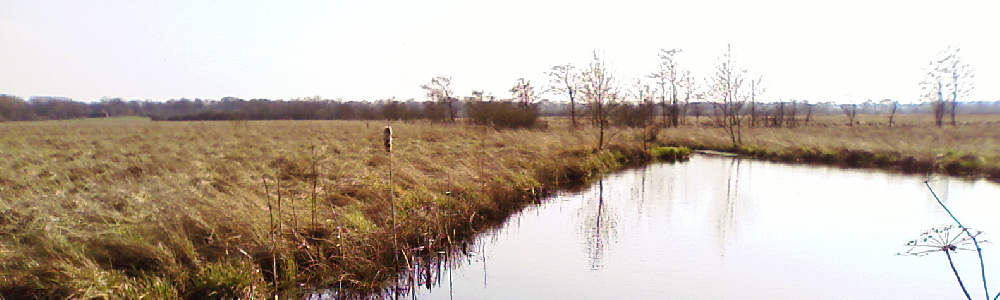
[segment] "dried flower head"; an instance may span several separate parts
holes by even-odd
[[[384,146],[387,152],[391,152],[392,144],[392,131],[390,126],[386,126],[384,129],[383,134]]]
[[[973,241],[973,237],[977,237],[984,232],[967,228],[949,225],[930,229],[921,233],[919,238],[908,242],[904,244],[910,248],[906,251],[901,253],[897,253],[897,255],[906,255],[923,256],[935,252],[943,252],[947,251],[954,252],[958,250],[965,250],[976,251],[975,241]],[[989,242],[985,240],[977,240],[980,244]]]

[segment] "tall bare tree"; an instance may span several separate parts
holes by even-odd
[[[678,86],[684,79],[680,76],[684,73],[679,68],[675,58],[676,54],[683,51],[680,49],[661,49],[659,54],[660,62],[660,69],[648,75],[649,78],[656,79],[660,86],[662,114],[664,123],[672,127],[677,127],[679,122]],[[669,84],[669,98],[667,89]],[[667,101],[668,97],[670,101],[668,106]]]
[[[853,126],[855,124],[858,110],[858,105],[856,104],[844,104],[840,106],[840,107],[843,113],[849,118],[849,122],[848,124],[849,126]]]
[[[574,65],[569,64],[552,66],[548,73],[550,80],[550,85],[549,90],[555,92],[567,95],[570,102],[570,109],[571,121],[573,128],[577,127],[576,110],[576,98],[579,85],[580,74],[576,73]]]
[[[898,108],[898,101],[890,99],[883,99],[880,103],[880,105],[886,108],[888,115],[888,128],[892,128],[894,124],[894,117],[897,112]]]
[[[731,47],[728,43],[720,58],[716,70],[716,74],[710,83],[712,87],[712,92],[716,100],[713,105],[718,124],[722,126],[728,134],[734,147],[742,144],[743,111],[746,101],[745,97],[742,96],[740,90],[743,86],[747,70],[739,67],[735,63],[732,56]]]
[[[456,113],[454,106],[455,99],[452,95],[452,92],[450,88],[451,80],[452,80],[450,76],[436,76],[431,79],[430,83],[421,85],[421,88],[427,91],[427,96],[438,103],[445,102],[449,119],[451,123],[455,123]]]
[[[756,79],[750,81],[751,96],[750,99],[750,123],[751,127],[757,126],[757,96],[764,93],[764,88],[762,84],[762,75]]]
[[[606,133],[610,125],[609,118],[612,111],[621,99],[614,74],[607,68],[606,64],[596,51],[594,51],[592,60],[586,69],[581,72],[581,78],[580,93],[587,106],[595,125],[599,130],[598,142],[597,149],[604,149]]]
[[[690,104],[691,99],[698,96],[694,93],[698,89],[696,81],[694,77],[689,70],[683,70],[680,75],[681,79],[679,84],[683,91],[684,95],[684,100],[682,108],[680,110],[681,123],[686,123],[687,111]]]
[[[921,84],[925,93],[925,98],[932,102],[936,125],[940,127],[944,122],[944,115],[950,114],[952,126],[957,125],[956,119],[957,103],[960,97],[968,96],[974,88],[971,80],[974,76],[972,68],[961,60],[960,48],[950,46],[938,54],[938,58],[930,62],[925,80]]]

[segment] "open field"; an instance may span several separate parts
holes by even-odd
[[[8,298],[203,298],[210,294],[254,298],[276,291],[271,283],[277,273],[278,292],[295,294],[299,283],[315,286],[345,286],[362,290],[378,290],[394,276],[389,173],[391,163],[400,248],[426,247],[424,251],[445,247],[448,240],[470,234],[477,224],[499,220],[545,193],[544,188],[579,182],[626,162],[627,158],[648,159],[638,148],[594,152],[590,131],[502,131],[463,125],[393,124],[395,140],[391,159],[382,147],[382,122],[341,121],[153,122],[126,119],[117,121],[0,123],[0,234],[0,294]]]
[[[391,158],[382,147],[382,122],[346,121],[269,121],[153,122],[137,119],[0,123],[0,294],[9,299],[34,298],[205,298],[209,295],[254,298],[276,292],[292,297],[303,283],[308,286],[345,286],[360,290],[379,290],[395,276],[394,263],[409,257],[393,257],[393,224],[401,249],[438,250],[491,222],[496,222],[546,193],[547,189],[578,183],[624,164],[649,159],[633,130],[613,129],[612,150],[595,151],[594,129],[568,130],[565,119],[548,119],[549,129],[497,131],[480,126],[393,122],[395,140]],[[967,125],[937,128],[921,116],[897,117],[901,124],[892,128],[876,124],[880,116],[858,116],[863,125],[846,126],[844,116],[819,116],[808,125],[792,128],[747,128],[742,147],[733,147],[722,129],[702,124],[661,130],[658,143],[737,152],[768,159],[947,173],[1000,178],[1000,115],[960,117]],[[393,222],[389,176],[390,165],[397,209]]]

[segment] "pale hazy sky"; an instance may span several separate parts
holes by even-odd
[[[452,75],[454,92],[467,96],[474,88],[503,97],[520,76],[538,85],[547,82],[544,72],[553,64],[586,64],[592,49],[602,50],[620,78],[634,80],[658,68],[656,54],[660,48],[682,48],[681,63],[700,77],[709,75],[726,43],[731,43],[736,57],[752,73],[764,76],[768,98],[847,102],[891,98],[907,102],[917,99],[925,64],[948,45],[961,46],[965,61],[975,67],[975,91],[968,100],[1000,100],[1000,4],[996,1],[565,1],[554,0],[454,1],[154,1],[0,0],[0,92],[20,96],[63,96],[90,102],[105,97],[163,100],[179,97],[213,99],[225,97],[285,99],[318,95],[328,99],[369,100],[392,97],[425,99],[419,86],[435,75]]]

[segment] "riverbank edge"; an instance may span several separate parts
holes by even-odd
[[[283,299],[301,298],[306,290],[339,288],[358,298],[390,292],[401,271],[417,255],[453,250],[454,241],[468,240],[478,233],[503,224],[508,217],[556,191],[578,188],[605,174],[630,166],[645,164],[656,159],[639,145],[612,145],[605,149],[577,148],[563,150],[559,155],[564,159],[539,161],[528,166],[512,166],[480,187],[456,187],[430,199],[397,199],[395,221],[390,218],[387,203],[378,202],[364,205],[335,208],[345,218],[334,226],[284,229],[273,246],[252,244],[198,245],[193,250],[205,261],[195,266],[165,271],[111,270],[100,271],[91,278],[74,278],[74,274],[47,267],[4,276],[0,286],[0,299],[57,299],[80,298],[121,299],[252,299],[277,297]],[[118,260],[152,259],[141,263],[159,265],[179,253],[146,253],[159,246],[137,244],[115,254]],[[224,255],[213,255],[203,248],[225,248]],[[351,222],[360,216],[363,222]]]
[[[347,298],[368,298],[376,295],[389,296],[398,288],[392,285],[400,281],[398,277],[407,265],[412,264],[415,256],[428,257],[437,253],[449,253],[460,252],[461,243],[472,239],[479,233],[502,226],[510,216],[556,192],[581,188],[601,176],[632,166],[642,165],[658,160],[684,160],[688,155],[675,157],[654,157],[656,147],[647,150],[637,146],[612,145],[602,150],[576,149],[564,151],[561,156],[573,158],[560,163],[544,163],[520,169],[531,176],[516,176],[518,167],[512,167],[512,176],[505,176],[489,182],[478,192],[471,192],[460,188],[448,192],[448,196],[461,202],[475,204],[470,207],[437,207],[436,219],[415,223],[401,221],[396,233],[401,258],[393,258],[395,251],[389,247],[369,247],[377,250],[358,255],[379,258],[372,260],[378,262],[380,271],[363,278],[351,278],[339,273],[326,278],[341,278],[336,281],[308,280],[296,287],[285,284],[289,289],[277,292],[286,298],[302,298],[301,291],[326,289],[330,291],[342,290]],[[390,231],[375,232],[367,241],[377,240],[383,243],[394,240]],[[343,266],[354,274],[366,269],[371,270],[372,266]],[[398,209],[424,213],[428,207],[401,207]],[[323,278],[314,274],[313,278]]]
[[[993,182],[1000,183],[1000,163],[988,161],[982,155],[960,155],[953,153],[941,153],[934,159],[924,159],[902,152],[878,151],[844,148],[835,149],[802,147],[775,148],[749,144],[737,146],[730,144],[713,144],[690,140],[669,140],[664,142],[665,146],[685,147],[695,150],[704,150],[731,153],[744,157],[784,163],[798,163],[833,166],[860,169],[878,169],[910,174],[928,174],[932,173],[974,179],[985,179]]]

